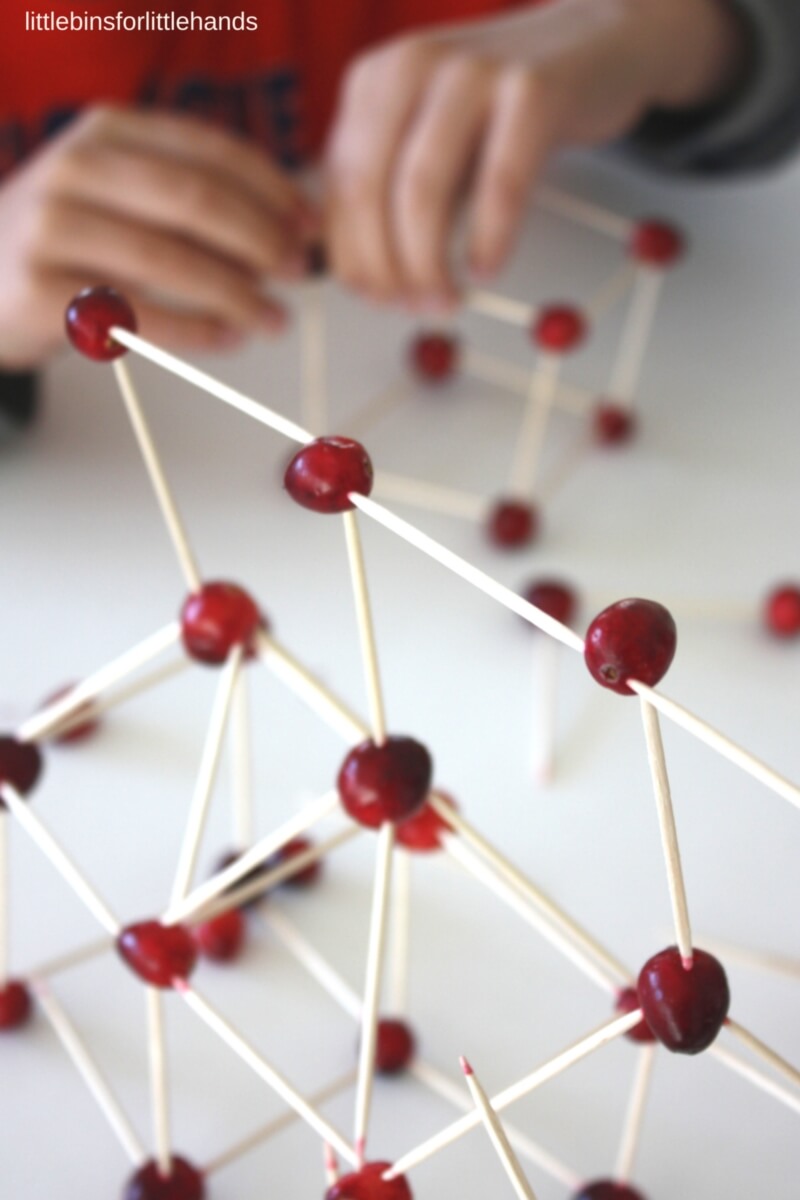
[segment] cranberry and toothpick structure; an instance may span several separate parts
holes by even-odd
[[[676,649],[676,625],[667,609],[652,599],[623,599],[597,614],[583,639],[568,626],[573,596],[553,591],[521,596],[372,498],[373,466],[366,448],[348,436],[320,436],[141,338],[131,306],[114,292],[100,287],[75,298],[66,321],[74,346],[91,359],[110,362],[177,561],[182,586],[164,625],[51,701],[0,739],[0,1029],[20,1031],[38,1008],[70,1056],[130,1162],[129,1181],[102,1180],[102,1192],[129,1200],[198,1200],[213,1196],[214,1174],[296,1122],[302,1125],[308,1150],[319,1164],[319,1195],[331,1200],[412,1200],[415,1167],[482,1125],[498,1156],[502,1195],[536,1198],[541,1180],[554,1181],[568,1200],[644,1200],[647,1186],[633,1177],[659,1047],[681,1055],[707,1055],[800,1115],[800,1072],[759,1037],[728,1015],[737,1009],[722,962],[694,940],[661,723],[668,719],[751,776],[762,787],[800,808],[800,787],[660,689]],[[480,831],[438,778],[436,748],[420,741],[420,730],[395,729],[380,667],[362,529],[365,519],[393,534],[535,627],[538,641],[584,657],[587,687],[600,686],[641,711],[644,734],[640,753],[649,766],[674,934],[668,947],[654,946],[645,964],[633,970]],[[127,350],[149,360],[294,443],[284,480],[289,497],[309,514],[342,530],[360,642],[366,717],[355,711],[275,637],[272,617],[242,583],[206,577],[190,540],[125,356]],[[407,1001],[409,862],[440,857],[515,914],[601,992],[595,1024],[539,1061],[520,1045],[519,1074],[490,1096],[465,1060],[447,1076],[419,1054]],[[35,810],[35,792],[44,759],[43,747],[180,669],[215,670],[217,683],[172,884],[160,912],[119,917]],[[273,905],[255,907],[247,918],[264,925],[357,1027],[357,1062],[345,1075],[323,1081],[309,1096],[260,1048],[263,1029],[244,1029],[195,982],[199,955],[228,963],[236,958],[245,935],[243,909],[285,883],[312,884],[323,861],[357,837],[374,847],[374,876],[360,990],[355,990],[328,957]],[[198,1162],[175,1145],[165,1009],[183,1005],[284,1105],[283,1114],[215,1156]],[[329,787],[262,837],[254,834],[249,674],[262,668],[273,673],[345,743],[339,768]],[[508,1118],[511,1106],[623,1037],[635,1045],[630,1095],[616,1161],[587,1179]],[[55,992],[55,976],[111,952],[122,977],[142,987],[152,1130],[147,1137],[136,1126]],[[101,927],[102,937],[16,977],[10,966],[5,835],[10,820],[31,838]],[[541,359],[532,378],[510,505],[519,505],[522,481],[534,474],[544,426],[557,397],[562,355],[579,344],[585,322],[569,307],[554,307],[536,316]],[[374,1135],[375,1074],[406,1074],[461,1114],[392,1161]],[[617,366],[615,400],[631,399],[660,283],[658,271],[678,254],[672,232],[654,224],[637,227],[635,244],[640,264],[624,366]],[[232,747],[237,852],[201,882],[197,868],[226,739]],[[431,375],[451,370],[451,346],[431,343],[417,349]],[[316,343],[308,378],[318,414],[324,409],[324,353]],[[352,1124],[345,1130],[322,1112],[328,1099],[352,1091]],[[463,1049],[482,1063],[479,1028]],[[305,337],[317,340],[316,308],[310,317]],[[507,529],[521,514],[504,512],[497,528]],[[485,296],[472,298],[486,309],[502,307]]]

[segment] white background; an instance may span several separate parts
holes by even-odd
[[[693,251],[668,284],[642,386],[641,437],[626,450],[591,453],[551,500],[537,546],[511,557],[490,549],[475,525],[395,507],[514,588],[536,573],[563,574],[584,594],[580,630],[603,604],[630,594],[654,597],[674,609],[680,649],[663,689],[791,777],[800,777],[800,741],[796,731],[798,646],[773,643],[757,626],[761,596],[774,581],[799,575],[797,301],[799,172],[721,187],[648,179],[615,164],[579,161],[563,167],[558,182],[629,216],[660,212],[687,228]],[[557,780],[545,789],[530,780],[531,633],[516,619],[383,530],[363,528],[391,729],[424,739],[435,757],[437,782],[454,794],[470,818],[634,969],[672,939],[666,885],[637,703],[600,691],[569,649],[561,655]],[[47,374],[45,414],[30,434],[0,446],[0,720],[11,727],[57,685],[87,673],[174,617],[183,587],[109,369],[67,355]],[[340,522],[296,509],[279,489],[286,442],[143,363],[131,363],[206,576],[240,581],[257,595],[282,640],[362,712],[364,694]],[[415,862],[411,1014],[425,1057],[456,1077],[458,1054],[467,1053],[489,1091],[497,1091],[606,1019],[609,1000],[454,867],[428,859]],[[46,778],[31,801],[125,922],[159,913],[166,903],[217,675],[199,667],[116,714],[93,744],[48,751]],[[695,932],[800,957],[798,928],[800,813],[683,733],[664,728]],[[661,1053],[634,1181],[650,1200],[797,1196],[798,1118],[709,1059]],[[49,1195],[96,1200],[119,1195],[130,1167],[41,1015],[23,1035],[2,1037],[0,1091],[1,1194],[20,1200]],[[279,947],[254,928],[247,955],[233,971],[202,965],[195,981],[302,1090],[312,1091],[353,1063],[355,1029]],[[493,494],[509,463],[520,404],[464,381],[432,395],[422,392],[365,438],[377,466]],[[202,1164],[282,1106],[173,996],[168,1000],[176,1148]],[[636,1058],[627,1041],[607,1049],[514,1108],[510,1117],[587,1180],[611,1173]],[[346,747],[271,680],[254,670],[260,833],[330,786]],[[56,979],[54,987],[105,1068],[149,1145],[143,991],[111,955]],[[368,834],[331,861],[323,888],[279,901],[357,988],[363,978],[373,837]],[[585,298],[617,263],[619,250],[599,236],[534,212],[502,290],[520,298]],[[13,959],[16,972],[96,934],[91,919],[20,829],[13,829]],[[336,429],[397,372],[411,324],[332,293],[330,354]],[[316,1137],[299,1126],[211,1180],[213,1200],[321,1196],[321,1155]],[[730,965],[733,1015],[794,1061],[800,1061],[799,982]],[[451,1119],[453,1112],[409,1081],[378,1083],[369,1156],[394,1158]],[[416,1197],[512,1195],[480,1131],[410,1175]],[[210,368],[282,412],[300,417],[297,333],[278,345],[258,346]],[[463,326],[474,344],[526,363],[529,352],[520,333],[473,316]],[[570,368],[574,379],[598,386],[607,374],[614,324]],[[223,773],[200,871],[230,842],[227,773]],[[577,433],[572,417],[558,417],[547,466]],[[344,1096],[325,1111],[349,1135],[353,1097]],[[531,1170],[540,1200],[566,1200],[564,1188]]]

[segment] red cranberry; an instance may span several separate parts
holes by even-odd
[[[9,980],[0,990],[0,1031],[8,1031],[19,1028],[27,1022],[31,1016],[32,1006],[30,994],[25,984],[19,981]]]
[[[621,1015],[632,1012],[641,1007],[637,990],[633,986],[620,990],[616,1003],[616,1012]],[[627,1032],[625,1036],[636,1043],[653,1043],[658,1039],[643,1018],[639,1023]]]
[[[435,852],[441,850],[443,835],[452,831],[450,827],[427,800],[414,815],[398,824],[396,830],[396,842],[407,850],[419,853]],[[437,798],[447,805],[453,808],[457,807],[453,798],[446,793],[436,792]]]
[[[399,1074],[409,1065],[415,1053],[416,1043],[414,1034],[410,1026],[402,1020],[386,1018],[378,1021],[375,1066],[379,1073],[387,1075]]]
[[[500,499],[495,505],[488,515],[487,533],[491,542],[500,547],[507,548],[519,548],[532,542],[538,534],[539,526],[539,517],[536,508],[531,504],[516,500]]]
[[[350,493],[369,495],[373,485],[373,467],[368,455],[361,443],[345,437],[321,437],[306,445],[293,456],[285,472],[284,484],[289,494],[296,503],[315,512],[325,514],[340,513],[353,509]]]
[[[593,416],[593,431],[596,442],[603,445],[617,445],[630,440],[635,432],[636,425],[635,416],[630,409],[606,400],[602,400],[596,405]]]
[[[643,1194],[629,1185],[608,1180],[603,1180],[588,1184],[575,1196],[573,1200],[645,1200]]]
[[[449,334],[433,332],[419,334],[412,342],[409,355],[412,367],[419,377],[428,383],[442,383],[451,378],[458,368],[459,352],[459,341]]]
[[[637,225],[630,244],[630,253],[641,264],[662,268],[672,267],[685,253],[685,239],[679,230],[669,224],[656,220],[645,220]]]
[[[155,1160],[149,1160],[132,1175],[126,1186],[123,1200],[203,1200],[206,1194],[205,1184],[202,1173],[184,1158],[176,1155],[172,1157],[172,1167],[169,1176],[162,1176]]]
[[[106,287],[87,288],[74,298],[67,308],[65,321],[67,334],[73,346],[82,354],[97,361],[110,361],[126,353],[126,348],[113,340],[110,334],[112,327],[117,326],[135,333],[137,328],[135,315],[127,300],[112,288]]]
[[[567,626],[573,620],[577,603],[576,593],[570,586],[558,580],[547,578],[539,578],[530,582],[522,593],[526,600],[549,616]],[[531,623],[526,622],[529,628]]]
[[[646,962],[639,975],[638,984],[639,1003],[649,1025],[659,1040],[671,1051],[687,1054],[696,1054],[706,1049],[715,1039],[727,1016],[730,999],[728,983],[724,969],[718,960],[706,952],[695,949],[691,969],[684,967],[678,948],[673,946],[661,951]]]
[[[545,307],[538,316],[533,327],[532,336],[539,349],[550,353],[563,354],[576,350],[587,336],[588,328],[585,318],[575,307],[559,304]]]
[[[587,633],[584,653],[586,664],[591,674],[602,685],[623,695],[634,694],[626,682],[631,679],[653,687],[664,676],[674,657],[677,635],[674,621],[667,609],[656,602],[642,599],[627,599],[615,603],[604,610],[593,620]]]
[[[72,744],[81,742],[89,739],[99,730],[101,722],[91,701],[86,700],[75,710],[72,718],[78,723],[72,724],[62,733],[56,732],[51,736],[51,740],[59,744]],[[39,711],[43,710],[68,695],[74,688],[76,684],[69,684],[63,686],[46,697],[39,706]]]
[[[264,876],[275,864],[275,860],[255,866],[247,872],[235,883],[226,888],[223,894],[228,894]],[[214,874],[219,873],[240,858],[245,851],[234,851],[227,852],[219,857],[214,868]],[[269,893],[265,891],[240,905],[242,910],[253,908],[263,901]]]
[[[127,927],[117,936],[117,948],[124,961],[144,982],[160,988],[171,988],[176,980],[182,981],[188,979],[196,963],[197,949],[194,938],[189,930],[180,924],[166,926],[155,920],[147,920]]]
[[[387,1162],[373,1162],[365,1165],[358,1171],[340,1178],[326,1193],[325,1200],[413,1200],[411,1191],[405,1177],[401,1175],[389,1181],[384,1181],[381,1177],[392,1165]]]
[[[190,594],[185,601],[180,615],[183,644],[190,657],[199,662],[212,665],[224,663],[234,647],[241,644],[251,650],[257,632],[267,624],[251,596],[237,585],[220,581],[204,583],[199,591]]]
[[[193,931],[194,938],[201,955],[215,962],[229,962],[235,960],[239,955],[243,946],[246,930],[244,919],[240,910],[235,907],[196,926]]]
[[[354,820],[367,827],[377,828],[387,821],[400,821],[412,815],[423,805],[430,788],[432,773],[432,760],[426,748],[410,737],[396,736],[389,738],[380,746],[369,739],[351,750],[345,759],[338,776],[338,787],[343,807]]]
[[[282,881],[281,886],[303,888],[311,886],[319,880],[323,870],[322,860],[318,859]],[[275,855],[270,861],[270,867],[276,867],[287,862],[311,849],[314,845],[313,840],[305,837],[298,837],[286,843]]]
[[[0,740],[0,784],[7,783],[23,796],[33,789],[39,778],[43,765],[41,752],[35,744],[19,741],[11,735],[1,735]],[[0,810],[6,807],[0,798]]]
[[[767,598],[764,609],[764,622],[770,633],[782,638],[790,638],[800,634],[800,587],[793,584],[783,584],[772,591]]]

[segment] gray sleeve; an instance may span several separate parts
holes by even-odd
[[[800,141],[800,0],[728,0],[750,30],[751,56],[749,71],[735,95],[718,108],[689,112],[652,112],[629,139],[628,145],[637,157],[663,169],[706,174],[728,173],[766,166],[782,160]]]

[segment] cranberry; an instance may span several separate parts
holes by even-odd
[[[289,841],[274,855],[269,864],[270,868],[279,866],[299,856],[312,848],[314,844],[311,839],[304,837],[298,837]],[[281,886],[303,888],[313,885],[321,876],[323,869],[322,861],[317,859],[292,875],[283,880]]]
[[[628,686],[629,679],[651,686],[657,684],[669,668],[675,653],[677,636],[675,624],[668,610],[656,602],[642,599],[626,599],[613,604],[601,612],[592,622],[587,633],[584,654],[587,667],[594,678],[603,686],[624,695],[634,694]]]
[[[4,986],[0,987],[0,1031],[8,1031],[18,1028],[26,1023],[30,1018],[32,1007],[30,994],[25,984],[19,981],[9,980]]]
[[[616,445],[630,440],[635,432],[636,424],[633,412],[627,408],[608,400],[601,400],[595,408],[593,416],[593,431],[595,439],[601,445]]]
[[[341,513],[353,509],[350,493],[369,495],[372,489],[374,476],[371,460],[361,444],[351,439],[337,436],[317,438],[298,451],[291,460],[285,472],[284,484],[289,494],[296,503],[315,512],[326,514]]]
[[[67,334],[72,344],[79,352],[96,361],[110,361],[126,353],[126,348],[113,340],[110,331],[114,325],[136,333],[137,324],[134,312],[126,299],[112,288],[106,287],[87,288],[74,298],[67,308],[65,321]]]
[[[400,821],[414,814],[423,804],[430,788],[432,773],[432,760],[426,748],[410,737],[392,736],[379,746],[369,739],[351,750],[344,761],[338,776],[338,787],[343,807],[354,820],[368,827],[377,828],[387,821]]]
[[[190,657],[203,664],[217,665],[224,663],[235,646],[242,645],[251,651],[257,631],[266,628],[266,623],[252,597],[237,585],[220,581],[204,583],[198,592],[189,594],[183,606],[180,617],[183,644]]]
[[[573,620],[577,603],[577,597],[574,589],[561,581],[549,578],[537,578],[529,583],[523,591],[524,598],[547,615],[563,624],[568,625]],[[525,622],[529,629],[531,623]]]
[[[639,223],[634,232],[630,245],[630,253],[640,264],[661,268],[671,267],[681,258],[685,251],[685,239],[679,230],[669,224],[656,220],[646,220]]]
[[[420,853],[436,852],[442,849],[442,839],[444,834],[452,832],[451,828],[427,800],[416,813],[398,824],[396,830],[396,842],[406,850]],[[452,808],[457,807],[453,798],[446,793],[436,792],[437,798]]]
[[[117,936],[117,949],[124,961],[144,982],[160,988],[173,987],[176,980],[183,981],[189,977],[196,963],[197,949],[194,938],[189,930],[180,924],[166,926],[155,920],[147,920],[127,927]]]
[[[621,1015],[632,1012],[641,1007],[637,990],[632,986],[619,991],[616,1004],[616,1011]],[[640,1022],[627,1032],[625,1036],[638,1043],[653,1043],[658,1039],[643,1018]]]
[[[608,1180],[603,1180],[588,1184],[575,1196],[573,1200],[645,1200],[643,1194],[629,1185]]]
[[[385,1182],[381,1177],[392,1165],[387,1162],[374,1162],[366,1164],[358,1171],[340,1178],[326,1193],[325,1200],[413,1200],[411,1190],[403,1175]]]
[[[532,338],[540,350],[558,354],[565,354],[577,349],[587,336],[588,328],[585,318],[575,307],[559,304],[545,307],[537,317],[532,330]]]
[[[764,621],[767,629],[773,634],[782,638],[790,638],[800,634],[800,587],[794,584],[786,583],[774,588],[766,599],[764,609]]]
[[[459,344],[457,339],[448,334],[437,332],[429,332],[418,335],[412,342],[409,355],[412,367],[420,378],[430,383],[442,383],[451,378],[457,370],[459,357]]]
[[[385,1018],[378,1021],[375,1066],[379,1073],[389,1075],[401,1073],[410,1063],[415,1053],[416,1043],[414,1034],[410,1026],[402,1020]]]
[[[127,1182],[123,1200],[203,1200],[206,1194],[206,1190],[202,1173],[185,1159],[179,1156],[173,1156],[171,1162],[171,1173],[167,1176],[162,1175],[156,1162],[151,1159],[137,1170]]]
[[[87,700],[76,709],[70,719],[78,722],[70,725],[63,733],[57,731],[50,736],[53,741],[59,744],[72,744],[81,742],[89,739],[99,730],[101,722],[91,701]],[[39,711],[43,710],[65,697],[73,690],[76,684],[68,684],[61,687],[46,697],[39,706]]]
[[[239,909],[233,908],[196,926],[192,932],[199,951],[203,956],[216,962],[229,962],[235,960],[240,954],[244,941],[246,930],[244,919]]]
[[[491,542],[502,548],[519,548],[532,542],[538,534],[539,526],[539,518],[537,510],[532,504],[512,499],[499,499],[489,513],[487,524],[487,533]]]
[[[43,765],[41,752],[35,744],[22,742],[10,735],[0,735],[0,784],[7,783],[23,796],[33,789],[39,778]],[[0,798],[0,809],[6,808]]]
[[[728,983],[724,969],[716,958],[704,951],[695,949],[691,968],[684,967],[679,949],[673,946],[661,951],[646,962],[639,975],[638,984],[639,1002],[648,1024],[658,1039],[671,1051],[688,1054],[696,1054],[706,1049],[715,1039],[727,1016],[730,999]]]

